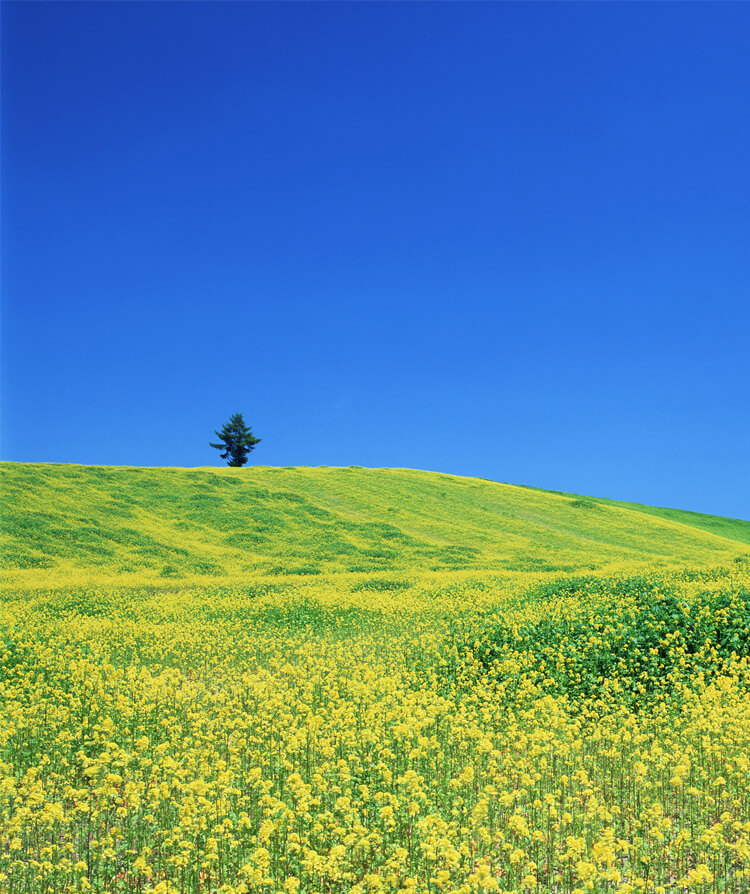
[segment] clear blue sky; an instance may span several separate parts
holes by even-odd
[[[190,466],[222,463],[207,443],[232,412],[241,411],[262,441],[250,459],[265,465],[348,465],[413,467],[750,518],[750,120],[749,3],[158,3],[3,3],[2,358],[2,457],[8,460]]]

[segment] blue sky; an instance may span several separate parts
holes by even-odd
[[[747,62],[750,4],[652,3],[36,3],[2,4],[2,457],[8,460],[191,466],[222,463],[208,443],[230,414],[240,410],[262,441],[250,460],[265,465],[348,465],[413,467],[750,518],[750,302],[750,67]]]

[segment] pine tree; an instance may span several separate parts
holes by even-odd
[[[237,467],[244,465],[247,461],[248,454],[262,440],[254,437],[251,429],[245,425],[242,413],[235,413],[230,417],[229,422],[225,423],[221,431],[214,431],[221,443],[211,443],[209,446],[225,451],[221,453],[221,459],[228,459],[227,465]]]

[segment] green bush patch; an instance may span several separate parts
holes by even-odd
[[[744,591],[715,594],[705,593],[689,600],[639,578],[596,586],[589,580],[571,581],[554,595],[576,596],[585,591],[587,599],[581,602],[580,611],[564,617],[549,616],[517,628],[500,623],[486,630],[471,646],[472,654],[488,670],[502,668],[509,657],[535,666],[538,679],[554,690],[566,694],[574,701],[613,696],[633,706],[649,702],[656,693],[669,694],[680,681],[715,675],[729,660],[750,656],[750,594]]]

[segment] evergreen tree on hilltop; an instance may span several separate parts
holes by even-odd
[[[234,413],[220,431],[214,431],[221,443],[211,443],[209,446],[225,451],[221,453],[221,459],[227,459],[227,465],[237,467],[244,465],[247,461],[248,454],[262,440],[253,436],[251,428],[246,427],[242,413]]]

